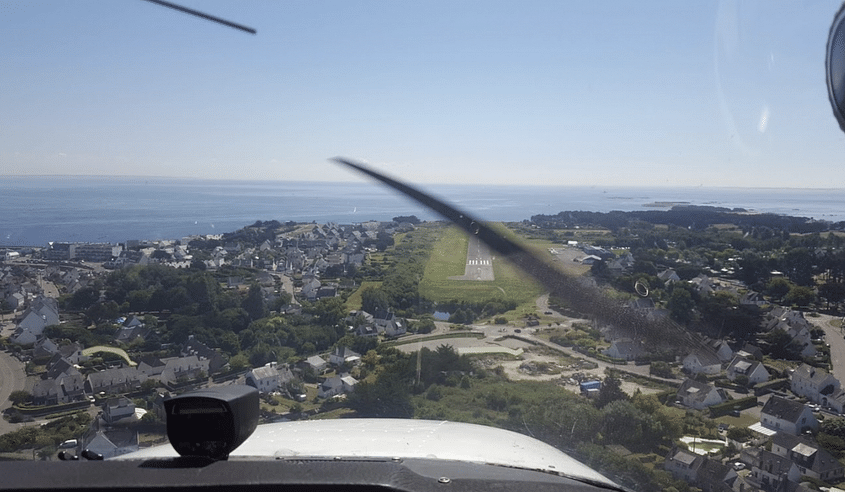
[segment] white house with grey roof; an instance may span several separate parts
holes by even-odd
[[[744,357],[737,355],[733,359],[728,366],[726,372],[728,379],[734,381],[738,376],[743,375],[748,378],[749,383],[758,384],[768,381],[771,376],[763,364],[757,361],[748,359]]]
[[[277,390],[285,384],[293,379],[293,375],[289,367],[285,364],[280,366],[275,362],[270,362],[261,367],[254,368],[246,374],[246,384],[257,388],[260,393],[269,393]]]
[[[798,435],[806,429],[817,429],[819,425],[818,421],[809,407],[802,403],[773,395],[766,403],[761,410],[760,423],[765,427],[772,430]]]
[[[334,348],[329,357],[329,362],[333,365],[354,364],[360,361],[361,355],[349,348],[344,346],[340,346]]]
[[[634,360],[639,356],[647,352],[639,342],[636,342],[629,338],[621,338],[613,341],[608,349],[603,351],[604,355],[617,359],[630,360]]]
[[[687,379],[681,385],[677,393],[677,398],[685,407],[701,410],[710,406],[725,402],[728,398],[724,389],[720,388],[715,388],[714,386],[691,379]]]
[[[830,397],[840,388],[840,382],[832,375],[822,369],[811,366],[805,363],[798,367],[791,375],[791,389],[794,394],[808,398],[808,399],[816,403],[828,406]]]
[[[772,445],[771,452],[788,459],[797,466],[801,474],[832,483],[842,479],[845,474],[845,469],[841,463],[827,451],[811,440],[785,433],[779,432],[772,437]]]
[[[683,364],[684,369],[693,374],[718,374],[721,370],[721,361],[715,353],[707,349],[702,348],[684,357]]]

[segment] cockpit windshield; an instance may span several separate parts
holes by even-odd
[[[165,2],[130,0],[119,2],[0,1],[0,344],[0,456],[13,460],[58,461],[58,455],[115,457],[167,447],[165,401],[186,391],[248,384],[259,391],[261,446],[248,439],[237,457],[274,449],[278,423],[295,421],[310,433],[337,431],[350,419],[406,419],[388,432],[432,450],[452,431],[429,422],[448,421],[505,429],[544,442],[623,486],[638,490],[832,487],[845,479],[845,338],[845,189],[839,180],[845,136],[834,114],[842,75],[834,38],[841,2],[588,2],[528,1],[330,2],[183,1],[169,9]],[[342,457],[374,448],[321,438],[307,448]],[[546,463],[533,467],[504,456],[496,463],[560,474]],[[288,447],[271,451],[278,460],[301,452]],[[369,420],[348,432],[369,435]],[[459,445],[447,455],[460,462]]]

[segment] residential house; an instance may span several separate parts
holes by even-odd
[[[188,339],[180,352],[182,356],[196,355],[201,360],[208,360],[208,365],[207,372],[212,373],[220,371],[226,363],[224,357],[216,350],[209,347],[196,339],[193,335],[189,335]]]
[[[115,341],[119,343],[128,344],[138,339],[142,340],[146,338],[151,330],[142,323],[138,324],[130,324],[132,325],[124,324],[119,327],[115,335]],[[132,320],[138,320],[134,316]]]
[[[724,389],[715,387],[711,385],[690,379],[686,379],[679,388],[677,394],[677,398],[685,407],[701,410],[710,406],[722,403],[728,399],[727,394]]]
[[[771,452],[788,459],[797,466],[801,474],[832,483],[841,480],[845,474],[845,467],[832,455],[813,441],[786,433],[779,432],[773,436]]]
[[[83,355],[83,345],[77,342],[75,342],[68,345],[63,345],[58,348],[58,354],[72,364],[79,364],[89,359],[87,356]]]
[[[718,339],[707,339],[706,342],[707,346],[713,351],[721,362],[726,362],[731,361],[734,355],[733,351],[728,344],[724,340]]]
[[[317,295],[319,291],[322,284],[319,280],[315,278],[311,278],[310,280],[304,281],[300,291],[302,297],[310,301],[313,301],[317,299]]]
[[[94,427],[93,425],[83,440],[83,444],[81,448],[91,451],[100,455],[105,459],[111,458],[139,450],[138,437],[138,432],[124,428],[115,428],[103,430]]]
[[[604,355],[617,359],[629,360],[633,360],[647,352],[638,341],[636,342],[629,338],[621,338],[613,341],[608,349],[603,351]]]
[[[791,391],[797,395],[805,397],[811,401],[826,406],[829,404],[828,400],[840,387],[840,382],[832,375],[822,369],[814,367],[804,363],[795,370],[791,376]]]
[[[739,480],[737,472],[731,467],[716,460],[704,457],[698,469],[695,481],[691,483],[704,492],[733,492],[735,485]],[[742,485],[738,488],[742,490]]]
[[[129,392],[140,389],[141,384],[148,377],[134,367],[127,368],[119,368],[109,369],[89,374],[85,383],[85,388],[86,392],[93,395],[101,393],[108,394],[116,394]]]
[[[701,295],[706,295],[714,293],[715,291],[719,289],[718,285],[710,278],[703,274],[701,274],[696,277],[689,281],[689,282],[697,292]]]
[[[44,337],[36,341],[33,347],[33,359],[40,359],[51,358],[58,352],[59,348],[57,344],[47,337]]]
[[[742,356],[746,358],[761,361],[763,360],[763,354],[762,350],[758,347],[747,342],[737,354]]]
[[[832,394],[826,397],[827,398],[826,405],[831,409],[835,411],[841,415],[845,410],[845,390],[839,388]]]
[[[134,402],[124,396],[113,398],[108,398],[102,407],[103,413],[103,418],[107,424],[112,425],[123,419],[134,417],[136,408]]]
[[[742,305],[755,306],[760,307],[768,303],[761,294],[755,291],[748,291],[740,297],[739,302]]]
[[[82,375],[78,373],[70,375],[61,375],[57,378],[49,378],[37,381],[32,389],[33,401],[34,405],[55,405],[79,401],[85,399],[84,388],[84,379]]]
[[[59,402],[59,394],[61,390],[59,383],[54,379],[45,379],[36,382],[31,392],[33,404],[38,405],[57,405]]]
[[[657,276],[664,284],[667,287],[676,282],[679,282],[681,279],[676,272],[672,269],[667,269],[657,274]]]
[[[751,474],[746,477],[752,484],[765,490],[770,491],[784,490],[787,486],[787,481],[797,483],[800,479],[801,473],[797,466],[788,459],[768,451],[760,449],[751,465]]]
[[[159,377],[164,370],[166,365],[160,358],[150,355],[148,355],[141,358],[136,368],[147,377]]]
[[[819,424],[810,408],[802,403],[773,395],[763,407],[761,410],[760,422],[765,427],[776,431],[789,433],[794,435],[798,435],[806,429],[817,429]]]
[[[167,358],[161,360],[166,364],[158,379],[164,383],[175,383],[179,381],[190,381],[208,375],[209,361],[205,359],[201,360],[195,355],[189,355],[191,356]]]
[[[338,366],[345,364],[354,364],[360,361],[361,355],[347,347],[338,346],[340,347],[335,347],[329,357],[329,363],[333,365]]]
[[[738,355],[733,358],[727,368],[726,373],[729,380],[734,381],[739,375],[747,376],[749,384],[759,384],[768,381],[770,377],[769,372],[762,363],[757,361],[748,359]]]
[[[58,324],[59,322],[58,306],[55,299],[40,297],[31,303],[30,307],[24,312],[11,339],[13,343],[21,345],[27,345],[35,343],[42,335],[45,327]]]
[[[705,492],[728,492],[733,490],[734,483],[737,481],[738,475],[731,467],[710,459],[705,456],[696,454],[686,450],[674,449],[664,462],[664,469],[677,479],[683,480],[699,488]]]
[[[22,308],[25,303],[25,295],[19,292],[14,292],[5,297],[5,301],[9,309],[15,311]]]
[[[325,285],[320,287],[317,291],[315,295],[315,299],[319,300],[320,299],[336,297],[338,288],[337,285]]]
[[[326,368],[327,364],[325,360],[319,356],[315,355],[314,356],[308,357],[305,362],[306,367],[314,371],[315,374],[321,374]]]
[[[46,378],[55,379],[63,375],[77,375],[81,373],[71,362],[57,353],[47,364]]]
[[[373,316],[365,311],[361,310],[362,311],[350,311],[349,315],[345,318],[349,331],[353,331],[356,335],[361,336],[376,337],[378,333],[373,321]]]
[[[246,375],[246,384],[257,388],[260,393],[269,393],[284,387],[287,382],[291,381],[294,377],[288,365],[284,364],[280,366],[275,362],[270,362],[261,367],[252,369]]]
[[[779,329],[787,333],[793,341],[793,344],[799,348],[800,355],[804,357],[811,357],[815,355],[816,351],[815,347],[812,343],[811,331],[812,327],[801,312],[785,308],[778,307],[771,310],[766,316],[763,323],[763,327],[764,331],[769,332]]]
[[[406,333],[406,323],[395,315],[392,310],[384,311],[380,310],[373,314],[373,322],[378,333],[383,334],[388,337],[396,337]]]
[[[342,394],[348,394],[354,391],[357,380],[347,374],[345,375],[337,375],[326,379],[320,386],[318,390],[318,398],[330,398]]]
[[[709,349],[700,348],[696,351],[686,356],[683,361],[683,366],[685,370],[692,374],[718,374],[721,370],[721,362],[718,356]]]

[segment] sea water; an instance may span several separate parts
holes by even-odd
[[[236,230],[260,220],[350,224],[374,220],[388,220],[399,215],[414,215],[423,220],[439,219],[437,215],[386,187],[373,183],[359,183],[200,180],[169,178],[65,176],[2,176],[0,180],[0,246],[44,246],[50,241],[101,242],[120,242],[131,239],[175,239],[194,234],[218,234]],[[716,206],[813,218],[835,222],[845,220],[845,189],[659,188],[456,185],[421,185],[425,190],[484,220],[491,221],[521,221],[539,214],[555,214],[562,211],[662,210],[674,203]]]

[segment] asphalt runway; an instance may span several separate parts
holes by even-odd
[[[461,276],[448,277],[451,279],[458,280],[491,281],[495,279],[493,268],[493,258],[487,246],[482,243],[475,235],[469,235],[467,254],[467,262],[465,268],[465,274]]]

